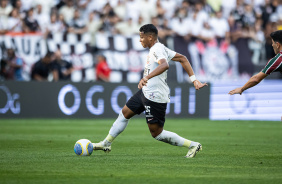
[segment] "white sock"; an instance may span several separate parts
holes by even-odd
[[[189,147],[190,148],[194,146],[197,146],[198,142],[194,142],[192,141]]]
[[[106,146],[110,146],[112,142],[120,133],[124,131],[125,127],[126,128],[129,121],[129,119],[126,119],[123,114],[121,110],[119,114],[119,115],[115,122],[113,124],[109,132],[109,135],[104,139],[103,144]]]
[[[164,130],[156,137],[154,138],[156,139],[163,142],[168,143],[175,146],[185,146],[186,148],[186,145],[184,145],[184,141],[185,142],[192,142],[188,140],[176,134],[176,133]],[[190,143],[189,144],[190,147]]]

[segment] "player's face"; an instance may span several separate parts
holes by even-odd
[[[281,51],[279,50],[281,45],[279,44],[281,43],[275,42],[272,38],[272,46],[275,53],[276,54],[277,54]]]
[[[140,34],[140,41],[141,45],[145,48],[149,47],[149,41],[150,43],[149,36],[145,34],[142,32],[140,32],[139,36]]]

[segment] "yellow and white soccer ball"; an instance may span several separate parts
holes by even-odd
[[[74,151],[77,155],[82,156],[90,156],[92,154],[93,150],[93,146],[90,140],[86,139],[81,139],[77,141],[74,146]]]

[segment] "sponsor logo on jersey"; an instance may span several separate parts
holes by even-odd
[[[156,53],[154,51],[153,55],[154,55],[157,61],[158,57]]]

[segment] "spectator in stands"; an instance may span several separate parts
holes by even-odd
[[[152,17],[153,17],[157,16],[157,12],[155,11],[156,9],[156,3],[154,1],[146,0],[140,0],[139,2],[139,6],[140,10],[141,10],[138,19],[141,16],[143,19],[145,23],[150,23]]]
[[[276,24],[277,30],[282,30],[282,15],[278,17],[280,18],[278,19]]]
[[[229,37],[230,36],[229,34],[230,28],[228,22],[225,18],[222,17],[222,10],[216,12],[215,17],[211,18],[209,22],[210,22],[210,25],[214,31],[218,42],[219,43],[224,40],[228,42],[228,43],[230,42]]]
[[[207,22],[204,22],[203,28],[201,30],[199,34],[199,38],[204,41],[207,42],[211,41],[215,39],[215,34],[213,30],[209,24],[209,22],[205,21]]]
[[[77,8],[74,13],[74,17],[73,18],[68,24],[68,32],[78,34],[82,34],[86,32],[87,32],[88,28],[87,30],[86,22],[82,19],[81,20],[80,13],[80,12]]]
[[[262,19],[263,23],[262,25],[264,30],[266,28],[267,24],[269,21],[270,17],[276,10],[277,5],[276,3],[277,1],[265,0],[265,4],[264,5],[260,7],[260,8],[261,13],[262,11],[261,16]],[[272,46],[270,49],[272,50]],[[268,33],[267,35],[269,35]]]
[[[155,26],[158,27],[160,26],[159,20],[161,20],[157,18],[159,17],[152,17],[150,22]]]
[[[90,13],[95,11],[96,12],[102,13],[102,11],[101,11],[105,5],[105,4],[109,2],[107,1],[95,0],[81,0],[76,4],[78,4],[78,8],[85,13],[81,16],[85,19],[87,19]]]
[[[125,1],[123,0],[118,0],[118,2],[117,6],[113,7],[113,10],[118,17],[120,21],[125,20],[127,15]]]
[[[113,35],[117,33],[117,31],[115,27],[118,22],[120,21],[118,17],[112,9],[110,9],[103,11],[105,13],[101,13],[101,16],[100,16],[103,23],[101,30],[104,32],[105,32],[109,34]],[[108,11],[109,10],[111,11]]]
[[[107,16],[112,13],[114,13],[113,9],[110,4],[111,3],[106,3],[102,9],[101,12],[102,14]]]
[[[31,73],[31,78],[32,80],[41,81],[47,81],[48,79],[49,74],[50,70],[50,66],[53,59],[53,53],[51,52],[47,52],[47,54],[33,65]]]
[[[88,6],[91,6],[91,0],[79,0],[77,1],[76,2],[77,8],[79,9],[81,13],[81,17],[84,19],[87,19],[89,15],[91,12],[88,12],[87,9]]]
[[[143,17],[141,16],[139,16],[137,23],[137,27],[141,27],[142,25],[146,24],[144,21]]]
[[[156,5],[156,13],[157,13],[156,17],[160,18],[164,18],[164,16],[166,12],[166,10],[162,7],[161,2],[161,0],[157,0]]]
[[[222,0],[207,0],[207,2],[212,8],[215,12],[221,11],[220,10],[222,7]]]
[[[257,10],[258,7],[259,9],[259,7],[264,5],[265,4],[265,0],[251,0],[252,6],[255,7],[253,8]]]
[[[275,56],[275,52],[273,50],[272,44],[272,40],[270,36],[271,33],[277,30],[276,24],[277,20],[278,19],[273,19],[268,22],[267,22],[266,26],[264,30],[265,42],[265,50],[266,60],[268,60]]]
[[[6,80],[12,80],[21,81],[23,80],[22,73],[23,64],[24,64],[22,59],[16,56],[15,51],[12,49],[7,49],[7,59],[4,59],[3,63],[3,67],[2,71],[4,75]]]
[[[187,17],[188,13],[186,9],[184,8],[180,8],[175,12],[175,16],[172,19],[170,23],[171,26],[173,31],[179,36],[187,36],[189,33],[191,27],[190,23],[191,23]]]
[[[55,14],[51,14],[50,18],[50,22],[47,27],[48,32],[52,34],[59,32],[63,32],[64,30],[65,29],[61,29],[61,25],[58,20],[57,17],[57,15]]]
[[[209,15],[211,15],[215,13],[215,12],[211,6],[211,5],[207,3],[207,0],[202,0],[203,6],[203,11],[204,11]],[[231,1],[235,1],[237,0],[233,0]]]
[[[281,21],[282,19],[282,1],[280,0],[280,2],[276,9],[276,13],[278,17],[279,21]],[[280,29],[281,31],[282,29],[282,28]]]
[[[192,38],[196,38],[199,37],[199,34],[202,29],[203,29],[204,23],[205,22],[208,20],[208,14],[203,10],[203,6],[202,2],[198,1],[196,3],[195,1],[194,9],[192,15],[189,19],[190,27],[191,25],[190,32],[191,36],[192,34]]]
[[[223,17],[227,19],[230,15],[231,11],[236,8],[236,1],[238,0],[222,0],[222,5]]]
[[[93,12],[89,14],[89,17],[87,25],[88,29],[89,34],[90,32],[91,38],[90,45],[93,52],[95,52],[97,50],[96,47],[96,33],[98,32],[102,25],[103,24],[100,18],[97,17],[97,13],[95,12]]]
[[[130,36],[134,34],[138,34],[138,30],[139,32],[137,25],[132,19],[133,18],[129,18],[127,21],[123,21],[116,24],[115,27],[117,31],[118,34],[121,34],[125,36]]]
[[[96,73],[96,77],[97,81],[100,81],[109,82],[110,78],[111,70],[108,65],[106,60],[105,56],[102,55],[98,55],[97,58]]]
[[[244,8],[244,14],[242,15],[242,19],[243,27],[254,27],[256,20],[256,15],[254,10],[253,9],[252,5],[248,3],[245,3]]]
[[[22,32],[22,20],[18,12],[18,9],[13,9],[9,16],[8,21],[8,30],[12,32]]]
[[[243,37],[244,33],[242,29],[242,24],[238,24],[235,19],[233,15],[230,15],[228,19],[228,23],[230,28],[230,41],[232,42],[236,42],[239,38],[244,37],[244,35]]]
[[[91,11],[89,12],[93,11],[97,11],[102,13],[103,8],[104,8],[109,1],[94,0],[91,0],[90,6],[89,7]]]
[[[244,12],[244,1],[242,0],[237,0],[236,3],[236,5],[235,10],[234,8],[231,12],[231,16],[234,18],[236,25],[237,27],[237,25],[241,27],[242,27],[242,19]]]
[[[57,50],[54,55],[55,55],[55,60],[53,61],[52,62],[50,67],[53,75],[53,81],[66,80],[70,80],[71,78],[71,74],[73,70],[72,64],[71,63],[67,61],[62,59],[62,55],[60,50]]]
[[[59,9],[59,14],[62,14],[64,18],[64,21],[68,24],[70,23],[74,16],[75,10],[75,8],[73,2],[73,0],[66,0],[66,5],[62,6],[60,10]]]
[[[13,7],[10,5],[8,0],[1,0],[0,5],[0,16],[2,17],[6,17],[7,19],[7,17],[10,13],[12,11]]]
[[[58,21],[58,22],[60,26],[60,30],[63,32],[67,31],[67,28],[68,26],[65,20],[63,15],[61,14],[59,14]]]
[[[26,14],[25,13],[25,9],[24,8],[21,0],[17,0],[13,3],[12,3],[14,8],[17,9],[18,13],[19,14],[21,19],[24,19]],[[27,1],[25,0],[25,5]]]
[[[32,7],[31,9],[27,11],[27,14],[25,19],[24,20],[24,27],[23,25],[24,32],[33,32],[40,31],[40,27],[37,21],[34,16],[34,10]]]
[[[7,25],[8,17],[11,12],[13,8],[9,3],[8,5],[8,0],[1,0],[0,3],[0,19],[2,26],[3,27],[8,28],[4,25]]]
[[[25,14],[21,14],[27,11],[34,6],[33,5],[34,0],[24,0],[24,4],[21,0],[15,0],[14,5],[14,7],[18,9],[21,15],[21,18],[24,18],[25,16]]]
[[[50,22],[50,18],[49,14],[43,12],[42,10],[42,6],[41,4],[37,4],[36,7],[35,16],[34,16],[40,26],[40,29],[44,34],[47,30],[48,25]]]
[[[253,28],[252,26],[250,29],[250,35],[251,39],[249,43],[249,47],[253,52],[252,60],[253,64],[259,64],[260,60],[261,52],[262,47],[263,49],[263,44],[265,40],[264,33],[262,30],[262,21],[261,19],[257,19]]]
[[[36,7],[37,5],[41,5],[42,9],[42,13],[48,16],[52,13],[51,12],[52,7],[53,7],[57,4],[55,3],[56,1],[54,0],[33,0],[32,3],[33,7]]]
[[[126,3],[126,9],[127,15],[126,19],[128,20],[130,17],[134,23],[135,22],[137,21],[140,14],[140,10],[139,3],[137,1],[133,0],[127,0]]]
[[[159,24],[159,20],[161,20],[157,17],[153,17],[151,20],[151,23],[155,26],[157,27],[158,31],[158,38],[160,42],[167,46],[168,44],[167,39],[174,34],[176,33],[169,27],[168,19],[164,19],[162,24]],[[143,25],[139,26],[140,27],[145,24],[141,24]]]
[[[165,18],[169,20],[174,16],[175,12],[175,11],[177,8],[177,1],[173,0],[161,0],[161,5],[163,9],[164,9],[166,13],[164,15]]]
[[[7,23],[3,23],[0,18],[0,35],[6,34],[8,30]]]

